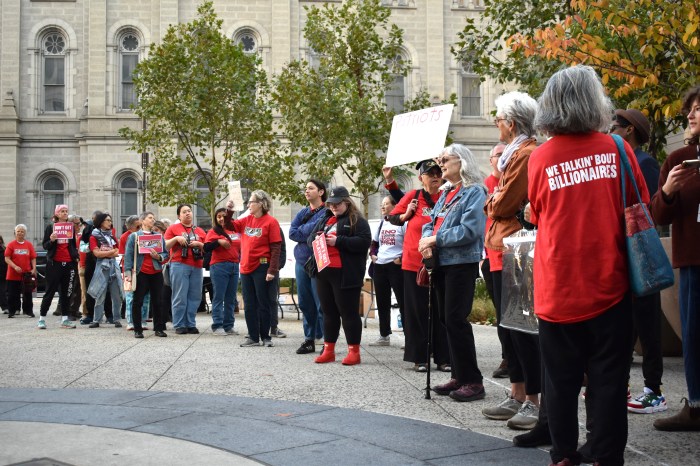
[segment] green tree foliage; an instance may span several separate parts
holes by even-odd
[[[498,2],[487,0],[484,17],[485,33],[479,37],[475,20],[469,20],[455,47],[456,53],[475,58],[475,70],[503,81],[515,81],[534,94],[538,94],[547,78],[559,68],[576,64],[587,64],[597,69],[613,100],[618,107],[638,108],[647,114],[652,124],[652,135],[649,145],[650,152],[662,156],[667,134],[677,130],[684,122],[684,116],[679,114],[683,93],[698,81],[700,73],[700,45],[699,41],[700,9],[697,2],[690,0],[677,0],[662,2],[655,0],[600,0],[591,2],[582,0],[558,1],[546,4],[538,0],[519,1],[509,0]]]
[[[351,181],[355,193],[360,195],[367,214],[368,197],[378,189],[394,114],[386,109],[385,93],[390,88],[395,75],[407,75],[409,64],[399,59],[403,31],[389,22],[390,10],[375,0],[346,0],[341,4],[306,7],[307,15],[304,33],[308,45],[319,58],[318,68],[303,60],[290,62],[275,79],[273,95],[279,109],[282,123],[292,151],[299,154],[298,166],[303,174],[329,180],[338,168]],[[430,106],[426,93],[420,93],[415,99],[407,103],[406,109]]]
[[[218,19],[211,2],[207,1],[198,7],[198,15],[192,22],[170,27],[160,45],[153,44],[148,57],[136,66],[134,81],[139,100],[134,112],[147,122],[146,128],[124,128],[119,132],[131,142],[131,150],[150,153],[148,194],[150,200],[162,205],[175,205],[182,202],[198,203],[212,212],[227,194],[226,183],[233,179],[242,180],[251,188],[265,188],[273,195],[284,189],[286,179],[293,179],[290,160],[277,150],[272,129],[273,118],[269,98],[269,84],[257,56],[247,54],[221,32],[222,21]],[[210,194],[204,199],[198,199],[192,183],[199,176],[206,182]]]

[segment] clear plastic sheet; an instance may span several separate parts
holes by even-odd
[[[502,286],[502,313],[500,325],[505,328],[534,334],[538,334],[538,320],[534,312],[534,301],[533,270],[536,230],[531,231],[523,229],[504,239],[506,249],[503,253]]]

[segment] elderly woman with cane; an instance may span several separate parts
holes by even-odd
[[[452,368],[451,379],[446,383],[432,388],[438,395],[448,395],[456,401],[467,402],[485,398],[482,374],[478,368],[474,337],[471,326],[467,319],[471,312],[476,280],[483,247],[483,238],[485,226],[483,207],[486,197],[486,190],[482,182],[484,178],[472,153],[466,146],[453,144],[445,148],[437,160],[442,172],[442,178],[448,182],[432,212],[430,221],[423,226],[422,237],[418,244],[419,250],[424,260],[432,260],[434,267],[432,275],[440,320],[446,326]]]

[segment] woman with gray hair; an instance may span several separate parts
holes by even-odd
[[[275,275],[281,269],[280,258],[282,242],[281,231],[278,221],[269,214],[273,202],[265,191],[256,190],[251,193],[248,203],[248,215],[232,221],[233,231],[241,235],[240,274],[248,337],[240,346],[244,347],[257,346],[274,346],[270,337],[270,304],[269,299],[270,289],[274,284]],[[231,225],[229,222],[233,215],[233,201],[228,201],[225,223]]]
[[[498,185],[486,201],[485,210],[488,217],[485,245],[488,250],[497,320],[500,325],[503,309],[501,300],[504,238],[520,230],[522,226],[517,217],[527,203],[528,162],[536,144],[534,124],[538,103],[527,94],[520,92],[509,92],[498,97],[495,102],[497,109],[495,123],[500,133],[500,139],[506,146],[496,165],[501,174]],[[539,344],[537,335],[507,329],[498,325],[498,335],[503,345],[508,365],[508,372],[511,383],[511,391],[504,400],[495,406],[485,408],[481,411],[487,418],[508,421],[507,426],[513,429],[532,429],[537,423],[539,412],[539,395],[541,386]]]
[[[483,399],[485,395],[482,375],[478,367],[473,331],[467,319],[471,312],[479,264],[482,255],[485,218],[483,207],[486,196],[486,189],[482,182],[484,176],[479,169],[474,156],[467,147],[459,144],[452,144],[444,149],[437,162],[450,189],[445,189],[432,210],[431,221],[423,226],[422,237],[418,246],[424,262],[432,260],[434,267],[432,274],[440,319],[446,327],[451,363],[451,380],[445,384],[434,386],[433,390],[440,395],[448,395],[456,401],[465,402]]]
[[[6,248],[3,248],[3,260],[7,265],[7,271],[6,275],[7,283],[9,318],[13,318],[19,311],[21,306],[23,314],[34,318],[32,295],[32,290],[28,289],[24,284],[25,274],[31,273],[35,280],[37,275],[36,264],[36,259],[37,255],[32,243],[26,240],[27,227],[23,224],[19,224],[14,229],[15,235],[15,239],[7,244]]]
[[[538,226],[534,264],[534,305],[539,321],[539,335],[544,374],[544,388],[552,446],[550,454],[554,464],[579,464],[581,460],[578,444],[578,397],[584,372],[588,375],[587,394],[587,410],[593,420],[585,451],[598,464],[623,465],[627,433],[627,378],[630,366],[629,348],[632,343],[631,309],[622,195],[630,206],[638,202],[631,183],[626,183],[626,192],[622,193],[620,175],[621,167],[615,139],[605,134],[613,116],[613,108],[595,71],[587,66],[574,66],[552,75],[539,101],[535,127],[552,137],[532,152],[528,168],[528,196],[530,200],[530,221]],[[644,203],[650,202],[646,184],[631,147],[624,142],[624,149]]]

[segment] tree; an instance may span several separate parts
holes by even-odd
[[[275,79],[273,95],[281,115],[281,120],[292,151],[301,154],[297,162],[302,172],[308,175],[329,180],[338,168],[352,183],[354,192],[360,194],[366,213],[370,195],[378,190],[381,168],[384,163],[394,113],[387,110],[384,98],[396,75],[407,75],[409,63],[399,59],[403,32],[395,25],[389,23],[390,10],[375,0],[346,0],[341,4],[306,7],[307,21],[303,30],[309,47],[319,56],[318,68],[303,60],[291,61]],[[407,108],[430,105],[426,93],[422,92],[415,99],[407,103]]]
[[[653,0],[600,0],[592,2],[577,0],[557,5],[543,5],[538,1],[532,0],[527,4],[532,8],[525,19],[511,16],[509,21],[498,11],[510,9],[508,5],[487,0],[489,13],[487,21],[497,18],[508,21],[508,27],[485,29],[495,44],[495,31],[505,33],[500,38],[506,57],[504,63],[513,66],[531,65],[529,71],[509,74],[498,67],[498,61],[487,51],[478,57],[479,65],[490,66],[494,73],[503,79],[512,79],[531,88],[541,88],[542,82],[560,67],[578,64],[587,64],[597,69],[613,100],[618,107],[635,107],[646,113],[652,124],[652,133],[649,147],[651,152],[663,156],[666,135],[677,130],[685,121],[684,116],[679,115],[683,93],[696,82],[700,71],[700,46],[698,38],[700,11],[697,2],[686,0],[660,2]],[[456,46],[461,53],[475,53],[474,45],[479,43],[469,22]]]
[[[204,204],[212,213],[226,194],[226,182],[234,179],[247,181],[249,187],[263,186],[273,194],[283,188],[286,179],[294,179],[288,160],[276,147],[272,125],[273,120],[269,97],[269,84],[257,56],[247,54],[221,32],[222,21],[218,19],[211,2],[207,1],[198,7],[198,16],[190,23],[170,27],[160,45],[152,45],[149,57],[137,64],[134,81],[139,100],[134,112],[146,122],[144,129],[124,128],[119,132],[131,142],[130,149],[140,153],[150,152],[148,199],[162,205],[173,205],[184,202]],[[196,177],[200,177],[209,190],[206,199],[200,199],[193,188]]]

